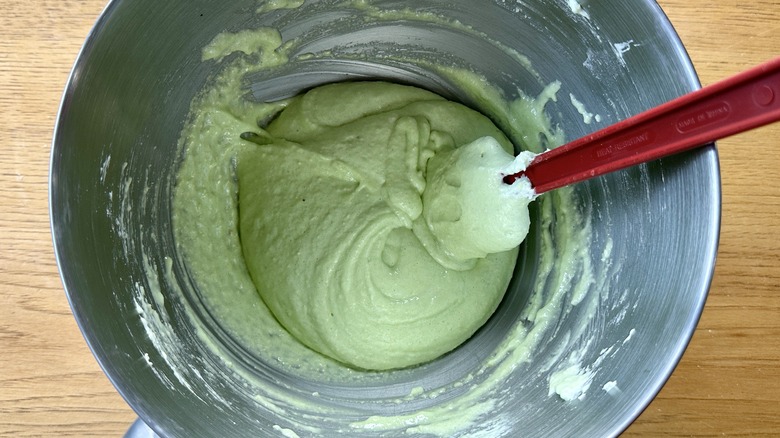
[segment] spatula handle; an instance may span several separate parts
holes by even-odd
[[[528,167],[524,173],[530,180],[537,194],[604,174],[702,146],[722,138],[780,120],[780,57],[732,77],[683,96],[562,146],[538,155]]]

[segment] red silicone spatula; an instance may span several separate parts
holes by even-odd
[[[522,175],[527,176],[537,194],[604,174],[706,145],[710,142],[780,120],[780,57],[720,82],[683,96],[591,134],[536,156],[523,173],[504,176],[504,182],[511,183]]]

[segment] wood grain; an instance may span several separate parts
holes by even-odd
[[[73,319],[57,273],[48,224],[47,177],[51,135],[62,90],[82,42],[105,4],[104,0],[3,0],[0,4],[0,252],[0,436],[121,436],[135,417],[96,364]],[[684,436],[780,436],[780,183],[780,124],[719,142],[723,181],[723,218],[718,262],[712,288],[701,322],[682,361],[658,397],[624,435],[631,437]],[[706,2],[702,0],[664,0],[660,2],[683,40],[704,85],[778,55],[780,44],[780,0]]]

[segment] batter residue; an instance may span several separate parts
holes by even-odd
[[[462,90],[487,117],[422,89],[384,83],[360,82],[329,85],[294,98],[270,103],[246,98],[246,74],[259,71],[272,77],[280,69],[334,55],[296,50],[296,40],[284,41],[276,29],[261,28],[222,34],[203,50],[203,62],[213,63],[215,74],[192,104],[180,141],[182,155],[173,201],[173,221],[176,243],[198,295],[184,301],[199,340],[224,364],[221,374],[229,374],[256,409],[251,416],[305,436],[319,436],[335,431],[351,436],[376,436],[420,433],[438,436],[472,436],[510,431],[520,419],[513,410],[496,411],[497,407],[517,401],[522,394],[504,390],[508,379],[523,378],[527,385],[547,385],[549,373],[586,331],[599,298],[591,286],[597,281],[590,261],[590,227],[568,188],[548,194],[535,203],[533,231],[533,281],[521,302],[499,306],[487,329],[499,328],[489,349],[472,358],[457,346],[467,339],[483,339],[478,329],[501,301],[516,263],[517,249],[529,227],[527,204],[533,197],[529,187],[501,183],[502,173],[515,173],[530,156],[514,161],[512,144],[536,153],[563,143],[563,133],[546,117],[545,108],[562,86],[555,81],[527,96],[521,89],[508,97],[472,70],[422,59],[395,59],[425,68]],[[374,20],[397,19],[401,15],[471,32],[465,25],[406,10],[386,16],[357,1]],[[562,343],[540,353],[566,314],[578,319]],[[539,353],[546,358],[542,367],[526,366]]]

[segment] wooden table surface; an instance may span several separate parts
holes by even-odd
[[[105,0],[1,0],[0,5],[0,436],[122,436],[135,416],[98,367],[76,326],[63,291],[52,251],[47,204],[47,176],[52,131],[63,87],[83,40],[105,4]],[[678,368],[655,400],[624,436],[780,436],[780,123],[719,142],[723,182],[723,218],[718,260],[710,295],[696,333]],[[780,54],[780,0],[727,1],[665,0],[660,2],[686,46],[704,85]]]

